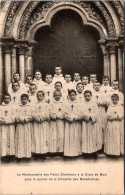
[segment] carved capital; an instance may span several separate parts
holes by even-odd
[[[124,36],[120,36],[118,41],[119,45],[119,46],[122,50],[123,52],[124,50]]]
[[[109,54],[109,52],[106,46],[106,42],[105,44],[106,41],[102,39],[97,42],[99,43],[101,50],[102,48],[102,52],[104,56],[104,57]]]
[[[115,53],[117,52],[118,42],[115,40],[108,40],[106,43],[106,47],[109,51],[110,54]]]
[[[18,54],[21,55],[25,55],[27,50],[28,50],[28,46],[25,44],[18,44],[17,46],[18,50]]]
[[[12,47],[13,47],[14,43],[10,42],[6,43],[3,43],[4,47],[4,52],[7,53],[11,53]]]

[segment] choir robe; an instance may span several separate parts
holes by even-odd
[[[59,81],[62,83],[62,87],[65,83],[65,80],[63,76],[63,74],[58,75],[54,74],[54,75],[52,83],[54,86],[56,82]]]
[[[20,85],[20,88],[22,94],[25,88],[25,85],[22,81],[18,81]],[[10,83],[8,88],[8,92],[10,95],[13,91],[12,87],[12,83]]]
[[[24,105],[19,105],[17,109],[17,114],[16,119],[17,123],[16,130],[15,143],[16,147],[15,156],[19,158],[30,158],[31,156],[31,133],[33,132],[32,127],[33,129],[31,121],[33,120],[32,117],[32,110],[30,105],[28,104]]]
[[[104,86],[103,83],[100,89],[100,90],[106,94],[110,92],[112,89],[112,88],[109,84],[106,86]]]
[[[99,115],[99,122],[98,120],[101,129],[102,135],[102,141],[104,144],[105,134],[107,123],[106,109],[107,105],[107,99],[105,93],[100,90],[98,91],[93,91],[93,95],[92,97],[95,102],[96,100],[97,106],[98,104],[99,113],[98,111]]]
[[[76,85],[79,83],[81,83],[81,80],[77,81],[74,80],[72,83],[73,83],[73,88],[76,92]]]
[[[124,120],[123,122],[124,115],[123,106],[122,106],[118,104],[116,105],[110,104],[110,105],[107,112],[107,117],[108,121],[107,126],[105,140],[104,148],[104,152],[109,155],[114,155],[119,156],[120,154],[124,154]]]
[[[76,98],[78,102],[83,102],[84,100],[84,92],[80,93],[77,92],[77,94]]]
[[[92,91],[90,90],[93,90],[93,86],[92,88],[91,84],[87,83],[89,84],[84,85],[84,91],[88,90]]]
[[[10,94],[11,98],[11,104],[15,105],[19,105],[21,102],[21,98],[22,90],[20,89],[16,92],[12,91]]]
[[[29,101],[31,105],[34,104],[36,104],[37,100],[37,94],[36,93],[33,95],[29,92],[28,96],[29,94]]]
[[[53,91],[54,87],[52,83],[48,84],[49,83],[45,83],[44,86],[45,100],[47,103],[50,103],[53,97]]]
[[[86,102],[85,100],[83,104],[81,104],[81,111],[82,125],[82,152],[85,153],[93,153],[101,149],[102,147],[102,133],[100,129],[99,122],[98,124],[99,117],[98,119],[99,113],[97,103],[91,100],[92,101]]]
[[[42,79],[38,80],[35,78],[34,78],[33,82],[36,86],[37,87],[37,91],[41,90],[40,91],[42,90],[43,92],[44,88],[44,85],[45,83]]]
[[[34,121],[33,124],[32,141],[32,153],[40,154],[44,154],[48,152],[49,152],[49,109],[48,104],[44,101],[40,102],[38,102],[35,104],[35,108],[33,110],[33,117]]]
[[[110,92],[107,93],[107,97],[109,98],[109,105],[111,102],[111,97],[113,94],[117,94],[119,97],[119,104],[124,105],[124,97],[123,93],[118,90],[111,89]]]
[[[82,152],[81,151],[82,142],[81,135],[81,130],[80,113],[79,115],[80,108],[79,104],[77,100],[71,101],[70,100],[66,102],[65,111],[65,133],[64,138],[65,136],[64,143],[64,156],[75,157],[81,155]]]
[[[53,100],[53,101],[50,106],[50,153],[63,152],[64,150],[64,119],[63,121],[64,115],[64,103],[62,99],[62,98],[58,101]]]
[[[9,104],[5,104],[4,101],[0,107],[0,156],[5,157],[3,156],[11,155],[15,155],[15,117],[16,111],[13,105],[13,108],[12,106],[9,102]]]

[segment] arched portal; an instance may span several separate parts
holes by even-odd
[[[54,74],[54,66],[61,65],[64,73],[70,73],[72,76],[74,72],[78,72],[82,74],[88,75],[93,72],[96,72],[100,81],[103,74],[103,58],[101,50],[99,46],[98,41],[100,38],[98,31],[91,26],[84,25],[82,20],[80,16],[75,12],[71,10],[61,10],[55,14],[51,21],[51,27],[45,27],[41,28],[37,31],[35,35],[35,39],[38,44],[34,51],[33,56],[33,66],[34,64],[33,70],[40,69],[43,74],[43,79],[45,76],[45,74],[49,73]]]

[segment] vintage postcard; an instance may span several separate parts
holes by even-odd
[[[41,195],[124,195],[124,96],[123,90],[124,60],[124,0],[115,1],[111,0],[75,1],[1,1],[0,4],[0,195],[27,195],[25,194]]]

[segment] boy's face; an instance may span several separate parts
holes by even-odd
[[[36,93],[36,86],[34,85],[29,87],[30,92],[32,95]]]
[[[75,73],[74,75],[74,79],[76,82],[80,80],[80,76],[79,73]]]
[[[3,100],[5,104],[9,104],[10,100],[10,96],[4,96],[4,100]]]
[[[61,97],[61,93],[59,92],[55,92],[54,95],[55,100],[58,101],[59,101]]]
[[[56,75],[60,75],[62,71],[61,67],[56,67],[55,70]]]
[[[32,77],[28,76],[30,77],[27,77],[26,82],[28,84],[32,84],[32,80],[33,82]]]
[[[58,91],[62,91],[61,90],[62,87],[60,83],[56,83],[55,85],[55,89]]]
[[[52,76],[51,75],[47,75],[45,79],[46,83],[50,84],[52,81]]]
[[[115,105],[117,105],[119,100],[118,99],[117,97],[111,97],[112,103]]]
[[[13,77],[14,81],[19,81],[20,79],[20,78],[19,74],[14,74]]]
[[[95,83],[93,87],[95,91],[99,91],[101,86],[100,87],[100,83]]]
[[[65,75],[65,79],[68,84],[71,80],[71,75]]]
[[[108,78],[106,78],[102,80],[103,85],[106,86],[110,83],[109,82]]]
[[[93,84],[96,80],[96,76],[97,75],[93,74],[91,75],[90,76],[90,80]]]
[[[119,87],[119,83],[117,82],[113,82],[112,84],[112,88],[115,90],[117,90]]]
[[[20,87],[18,83],[13,83],[12,86],[13,91],[16,92],[18,91]]]
[[[37,93],[37,100],[39,101],[43,101],[44,100],[44,96],[43,93],[39,93],[41,92]]]
[[[27,97],[22,97],[21,100],[22,105],[26,105],[28,101]]]
[[[91,99],[91,94],[89,93],[85,93],[84,96],[86,102],[89,102]]]
[[[89,81],[88,78],[89,77],[83,77],[82,79],[82,83],[85,85],[87,85]]]
[[[76,89],[78,93],[82,93],[84,88],[82,84],[78,84],[80,85],[77,85]]]
[[[69,98],[72,102],[73,101],[76,99],[76,94],[73,92],[69,94]]]
[[[36,72],[35,74],[35,78],[38,80],[40,80],[42,76],[41,72]]]

